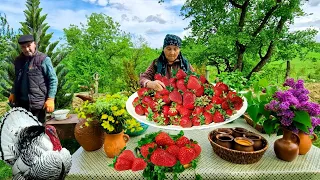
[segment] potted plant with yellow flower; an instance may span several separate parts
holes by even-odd
[[[130,137],[124,132],[140,132],[146,130],[134,118],[129,115],[125,108],[126,100],[127,102],[128,97],[121,93],[117,93],[112,95],[108,94],[95,100],[94,102],[85,102],[83,106],[78,109],[77,108],[78,116],[86,119],[85,126],[90,126],[94,122],[98,122],[106,134],[104,142],[104,149],[108,157],[113,157],[119,154],[121,150],[126,144]]]

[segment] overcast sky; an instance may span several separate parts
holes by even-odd
[[[68,28],[70,24],[78,25],[86,22],[86,15],[89,15],[94,12],[98,13],[102,12],[110,16],[121,25],[121,29],[136,36],[141,36],[145,38],[150,46],[154,48],[158,48],[162,46],[164,36],[168,33],[176,34],[182,37],[189,32],[183,29],[188,25],[190,20],[188,19],[183,20],[179,11],[185,0],[166,0],[165,3],[159,4],[157,0],[108,0],[94,0],[42,0],[40,5],[43,9],[42,13],[48,14],[46,22],[50,25],[48,32],[54,32],[53,40],[57,40],[63,36],[63,28]],[[26,9],[25,4],[26,0],[0,0],[0,14],[6,13],[10,25],[15,29],[17,29],[21,27],[19,23],[25,20],[23,11]],[[320,31],[320,0],[310,0],[303,8],[305,12],[311,14],[310,16],[295,19],[295,24],[291,28],[291,30],[301,30],[310,27],[314,28]],[[317,37],[317,41],[320,41],[320,32]]]

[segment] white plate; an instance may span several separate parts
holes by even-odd
[[[184,128],[180,126],[174,125],[170,125],[164,126],[166,125],[160,125],[152,121],[147,120],[146,117],[147,116],[141,116],[135,113],[135,109],[132,104],[133,100],[138,96],[136,91],[135,93],[131,95],[128,99],[126,103],[126,108],[129,114],[139,121],[140,122],[147,124],[154,127],[171,130],[197,130],[211,128],[220,126],[227,123],[235,120],[241,116],[246,110],[248,105],[245,97],[242,97],[243,101],[243,105],[241,109],[237,111],[237,113],[233,115],[229,118],[225,120],[226,121],[220,123],[216,123],[212,122],[212,123],[208,125],[194,126],[188,128]]]

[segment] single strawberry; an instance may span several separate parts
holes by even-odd
[[[141,88],[137,91],[138,97],[142,97],[148,95],[148,90],[150,89],[146,88]]]
[[[186,107],[186,108],[191,110],[194,109],[194,105],[196,98],[196,97],[193,93],[189,92],[185,92],[183,95],[183,106]]]
[[[157,80],[161,81],[162,79],[162,75],[158,73],[154,75],[154,79]]]
[[[228,101],[225,100],[225,101],[221,103],[221,108],[224,110],[230,109],[228,102]]]
[[[231,109],[227,109],[226,112],[227,115],[232,116],[233,115],[233,111]]]
[[[168,86],[172,86],[174,88],[178,87],[176,85],[176,83],[177,79],[175,78],[171,78],[169,79],[170,85]]]
[[[121,158],[128,160],[132,162],[134,161],[135,157],[132,151],[130,150],[124,150],[118,157],[118,159]]]
[[[168,89],[164,88],[164,89],[158,92],[162,95],[169,95],[170,91]]]
[[[204,107],[204,111],[211,112],[211,111],[213,108],[213,104],[211,102],[210,104]]]
[[[205,118],[204,122],[206,125],[211,124],[213,120],[212,121],[212,117],[211,113],[207,112],[203,112],[204,120]]]
[[[141,116],[145,114],[145,108],[140,104],[138,104],[135,108],[135,110],[136,114],[141,115]]]
[[[144,170],[146,168],[147,164],[142,158],[135,158],[134,162],[133,160],[132,169],[131,167],[132,171],[137,171]]]
[[[242,108],[243,104],[242,102],[238,103],[235,103],[234,106],[235,110],[240,110]]]
[[[166,151],[177,158],[178,158],[179,150],[180,148],[176,145],[172,145],[168,147],[167,147]]]
[[[162,146],[169,146],[175,144],[174,140],[165,132],[161,132],[155,137],[155,141],[157,145]]]
[[[117,158],[117,160],[114,166],[115,170],[120,171],[128,170],[131,169],[133,162],[129,160],[122,158]]]
[[[218,96],[213,96],[211,100],[212,103],[215,104],[222,104],[224,102],[223,98],[222,98]]]
[[[158,99],[156,100],[161,99],[162,99],[162,95],[161,95],[160,91],[157,91],[154,95],[155,99]]]
[[[186,92],[187,90],[187,88],[184,83],[184,79],[179,79],[178,81],[177,79],[176,85],[177,89],[183,91],[181,92]]]
[[[145,158],[147,158],[147,157],[149,153],[149,149],[151,150],[157,147],[157,144],[155,142],[151,142],[151,143],[146,144],[142,146],[141,145],[140,151],[141,155]]]
[[[176,90],[173,90],[169,95],[170,100],[177,103],[178,104],[182,104],[182,97],[180,93]]]
[[[221,97],[223,94],[223,90],[219,87],[215,86],[214,89],[214,96]]]
[[[140,99],[141,98],[137,97],[133,100],[132,104],[134,108],[135,107],[139,104],[141,103]]]
[[[229,100],[233,103],[242,103],[243,101],[243,99],[241,97],[237,96],[236,96],[231,99]]]
[[[180,162],[182,165],[189,164],[195,157],[195,150],[193,148],[189,147],[181,147],[179,151],[178,158]]]
[[[181,69],[179,69],[176,75],[176,78],[179,79],[183,79],[188,75]]]
[[[179,123],[180,125],[181,126],[185,128],[190,127],[192,127],[192,122],[190,118],[188,117],[190,116],[182,116]]]
[[[148,96],[144,96],[142,99],[142,104],[146,105],[144,106],[149,106],[149,103],[152,102],[153,102],[153,101],[152,97]]]
[[[170,97],[169,99],[169,95],[163,95],[162,99],[165,104],[169,105],[171,102]]]
[[[196,76],[191,75],[189,78],[188,82],[187,83],[187,88],[192,90],[196,90],[200,88],[201,87],[200,82],[197,78]]]
[[[195,151],[195,158],[196,158],[200,155],[201,151],[201,148],[199,144],[195,142],[193,142],[190,144],[191,146]]]
[[[230,100],[237,96],[236,92],[230,91],[229,91],[227,95],[227,99]]]
[[[176,163],[177,161],[176,157],[172,155],[163,149],[159,148],[157,148],[152,154],[150,159],[153,164],[159,166],[169,167],[173,167]]]
[[[198,98],[199,97],[204,95],[204,86],[202,86],[196,90],[195,89],[195,94]]]
[[[194,116],[191,120],[192,122],[192,126],[200,126],[201,125],[200,118],[198,116]]]
[[[183,136],[180,137],[180,138],[176,140],[176,145],[181,148],[182,147],[183,147],[190,143],[190,141],[187,137]]]
[[[194,109],[194,111],[192,113],[193,116],[199,116],[203,113],[204,109],[204,108],[200,106],[196,106]]]
[[[215,87],[219,87],[223,92],[228,92],[229,90],[228,86],[222,82],[218,82]]]
[[[165,86],[169,86],[170,84],[170,83],[169,79],[165,76],[162,77],[162,82],[163,82]]]
[[[168,117],[168,112],[170,108],[169,106],[165,105],[162,107],[162,112],[164,116],[164,117]]]
[[[199,80],[200,80],[202,84],[204,84],[208,83],[207,78],[206,80],[205,76],[201,75],[199,78]]]
[[[224,122],[224,118],[222,114],[218,111],[215,111],[214,115],[213,116],[213,120],[215,123]]]
[[[190,116],[192,112],[192,111],[188,109],[184,106],[178,109],[180,115],[183,116]]]
[[[171,106],[168,112],[168,115],[172,117],[177,115],[178,113],[177,109],[173,106],[171,104]]]

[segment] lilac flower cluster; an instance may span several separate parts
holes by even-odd
[[[311,120],[312,128],[309,129],[310,133],[312,133],[315,127],[320,125],[320,105],[312,102],[308,102],[309,98],[308,96],[309,92],[308,90],[304,88],[304,80],[299,80],[296,82],[291,78],[286,80],[286,82],[282,85],[290,87],[290,89],[283,91],[279,91],[274,94],[274,99],[269,103],[265,105],[265,109],[270,111],[274,113],[279,120],[281,125],[293,130],[298,130],[298,128],[293,125],[293,119],[295,116],[294,111],[300,110],[308,112],[310,116]]]

